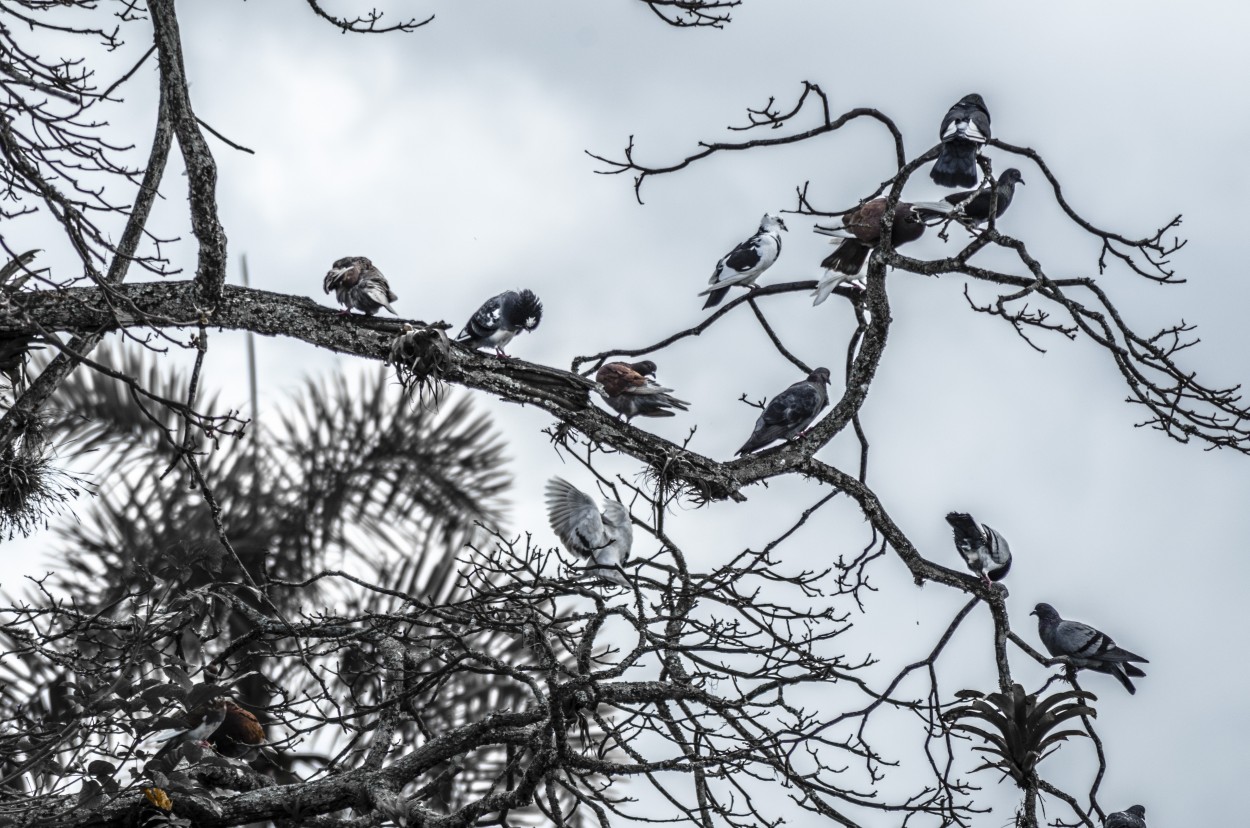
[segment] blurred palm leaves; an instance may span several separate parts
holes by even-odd
[[[390,637],[416,642],[423,630],[393,624],[408,598],[435,604],[465,597],[456,556],[484,525],[496,527],[503,518],[509,480],[501,438],[485,416],[475,414],[467,398],[449,400],[438,412],[417,404],[379,371],[352,381],[340,374],[321,382],[307,381],[267,424],[250,424],[246,437],[199,444],[200,462],[237,558],[252,580],[301,582],[324,569],[342,568],[384,591],[366,590],[344,580],[325,579],[320,586],[269,590],[269,599],[292,618],[319,604],[346,618],[392,618]],[[135,396],[127,385],[95,372],[80,371],[60,390],[48,436],[75,447],[100,483],[100,497],[62,532],[63,553],[45,586],[49,595],[66,594],[82,612],[133,617],[140,602],[156,608],[150,618],[135,618],[134,629],[161,626],[138,643],[127,625],[119,625],[116,641],[89,641],[92,654],[127,653],[125,687],[138,686],[155,674],[192,671],[213,652],[230,649],[239,698],[258,712],[279,703],[287,716],[298,716],[317,697],[359,710],[379,710],[387,685],[384,657],[367,639],[294,651],[248,640],[250,622],[215,595],[224,589],[269,614],[252,592],[235,588],[246,580],[220,544],[211,511],[180,456],[183,424],[177,414]],[[409,751],[431,737],[500,709],[520,709],[531,701],[524,689],[477,670],[454,670],[428,652],[410,645],[404,671],[412,681],[427,673],[439,676],[404,703],[411,718],[400,727],[400,753]],[[90,732],[68,739],[52,724],[79,716],[57,688],[85,683],[71,659],[55,660],[0,631],[0,717],[25,719],[31,732],[55,733],[66,751]],[[502,748],[479,750],[443,771],[426,802],[452,809],[497,786],[508,759]],[[161,398],[186,400],[187,380],[158,366],[150,351],[98,349],[94,358]],[[304,737],[302,749],[344,768],[358,764],[362,753],[351,746],[370,731],[376,712],[353,718],[351,730],[324,727]],[[525,660],[525,641],[489,630],[463,630],[465,641],[505,662]],[[169,706],[155,695],[151,706],[134,698],[118,702],[145,715]],[[120,695],[103,670],[90,684],[100,696]],[[218,409],[216,398],[201,396],[199,410]],[[54,752],[43,777],[51,780],[58,768]]]
[[[1082,716],[1096,716],[1096,711],[1084,702],[1097,699],[1094,695],[1083,691],[1069,691],[1054,694],[1039,700],[1037,694],[1027,694],[1019,684],[1013,684],[1010,692],[986,694],[968,690],[955,694],[969,703],[946,712],[945,718],[956,720],[949,730],[969,732],[988,743],[972,749],[988,754],[989,760],[974,770],[997,769],[1012,777],[1022,789],[1028,789],[1035,778],[1037,764],[1071,736],[1086,736],[1085,731],[1077,729],[1055,730],[1063,723]],[[979,719],[989,725],[987,729],[970,723],[965,719]]]

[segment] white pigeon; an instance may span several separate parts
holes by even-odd
[[[561,478],[554,477],[548,482],[546,493],[550,525],[567,549],[580,557],[594,561],[586,567],[602,578],[629,589],[631,584],[621,568],[629,556],[633,536],[629,510],[616,500],[605,500],[602,512],[591,497]]]
[[[709,281],[709,287],[697,295],[708,295],[704,309],[716,306],[723,300],[730,286],[736,285],[744,287],[751,287],[761,274],[775,263],[781,251],[781,240],[778,230],[787,230],[784,220],[770,214],[765,214],[756,233],[736,247],[719,261]]]

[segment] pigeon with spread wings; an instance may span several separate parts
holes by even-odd
[[[548,482],[546,493],[550,525],[567,549],[577,555],[590,561],[586,568],[605,580],[627,588],[632,586],[621,568],[630,554],[633,536],[629,510],[616,500],[606,500],[601,511],[591,497],[561,478],[555,476]]]

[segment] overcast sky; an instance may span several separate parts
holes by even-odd
[[[616,157],[633,134],[639,160],[670,164],[706,140],[731,140],[747,106],[792,102],[806,79],[828,91],[834,111],[874,106],[897,121],[911,157],[931,147],[945,109],[971,90],[986,97],[997,138],[1042,152],[1073,207],[1094,223],[1136,238],[1183,212],[1189,245],[1172,260],[1187,284],[1167,288],[1114,273],[1102,282],[1141,333],[1179,319],[1198,324],[1202,342],[1184,360],[1212,385],[1250,380],[1242,222],[1250,128],[1244,93],[1250,5],[1227,3],[1102,2],[818,3],[811,0],[746,0],[725,31],[669,29],[635,0],[477,0],[400,4],[438,19],[413,35],[343,36],[295,2],[180,4],[193,102],[204,121],[257,153],[251,157],[213,143],[221,168],[218,195],[233,257],[248,255],[253,286],[317,298],[326,266],[341,255],[369,255],[390,279],[402,316],[461,325],[482,300],[506,288],[532,287],[547,306],[542,326],[509,347],[518,357],[566,368],[574,355],[643,346],[702,319],[700,291],[718,258],[754,230],[762,214],[794,207],[794,187],[810,180],[815,201],[833,210],[851,206],[893,172],[889,136],[867,121],[801,146],[728,155],[648,183],[638,206],[627,177],[598,176],[585,150]],[[1244,822],[1236,786],[1250,773],[1250,714],[1243,703],[1250,621],[1247,611],[1250,457],[1181,445],[1141,428],[1111,359],[1087,342],[1052,338],[1038,355],[1001,323],[967,309],[963,277],[890,276],[888,284],[895,324],[863,417],[873,444],[870,480],[894,518],[928,557],[958,565],[943,515],[967,510],[1008,536],[1017,559],[1008,581],[1013,626],[1036,644],[1031,608],[1038,600],[1102,629],[1152,662],[1131,698],[1110,677],[1088,676],[1110,765],[1100,801],[1112,810],[1145,803],[1152,828]],[[655,357],[661,380],[693,403],[690,414],[644,426],[675,440],[699,423],[692,449],[725,459],[748,435],[756,413],[735,400],[770,396],[802,377],[773,351],[743,306],[734,319]],[[898,560],[886,558],[873,573],[880,590],[862,626],[881,636],[870,649],[896,667],[926,654],[965,596],[933,586],[917,591]],[[721,504],[672,518],[673,537],[704,567],[777,534],[817,490],[788,483],[750,491],[749,507]],[[1025,182],[1001,228],[1025,241],[1053,278],[1093,274],[1098,246],[1063,221],[1039,171],[1021,163]],[[541,432],[551,417],[479,399],[507,427],[517,486],[510,526],[554,544],[540,506],[541,485],[555,472],[588,486],[585,476],[559,463]],[[837,298],[818,308],[799,295],[772,298],[765,308],[796,355],[833,369],[836,395],[851,315]],[[346,360],[293,341],[261,340],[262,403]],[[991,686],[992,664],[984,617],[961,634],[941,674],[948,689]],[[781,259],[762,282],[818,278],[827,246],[804,219],[791,216]],[[858,552],[863,524],[842,514],[789,546],[795,560]],[[237,371],[240,338],[214,336],[207,380],[238,406],[247,402]],[[1043,774],[1080,793],[1089,746],[1074,744],[1042,765]],[[151,101],[135,87],[121,123],[147,151]],[[176,176],[167,178],[162,226],[185,234],[185,200]],[[981,773],[995,811],[975,824],[1006,825],[1016,792]],[[1047,674],[1013,651],[1016,678],[1034,690]],[[942,256],[953,250],[931,234],[906,250],[915,257]],[[853,454],[848,434],[820,455],[849,469]],[[7,562],[5,586],[37,569],[29,556]],[[906,193],[919,201],[945,194],[918,175]],[[51,534],[12,547],[45,550]],[[795,811],[788,823],[816,826],[817,818]],[[1016,162],[994,153],[997,171]],[[53,238],[27,244],[57,251]],[[139,80],[155,85],[154,65]]]

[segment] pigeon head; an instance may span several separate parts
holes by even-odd
[[[999,183],[1025,184],[1020,171],[1015,168],[1009,168],[1002,173],[999,179]]]
[[[1137,804],[1126,809],[1127,812],[1136,816],[1139,818],[1144,819],[1145,814],[1145,810],[1144,806]]]
[[[542,319],[543,307],[541,302],[534,292],[525,288],[518,293],[516,303],[511,310],[510,316],[513,323],[526,331],[532,331],[537,328]]]
[[[763,232],[771,232],[780,229],[788,232],[788,228],[780,217],[769,214],[765,214],[761,221],[759,229]]]
[[[816,369],[808,376],[807,380],[810,382],[818,382],[827,385],[831,382],[831,374],[828,368],[821,367]]]
[[[984,111],[988,112],[987,107],[981,95],[976,93],[970,93],[959,100],[958,105],[978,108]]]
[[[1038,616],[1040,621],[1046,621],[1059,618],[1058,613],[1052,606],[1047,603],[1038,603],[1030,614]]]
[[[653,361],[647,360],[642,361],[630,364],[630,367],[639,374],[645,376],[655,376],[657,369],[656,365]]]

